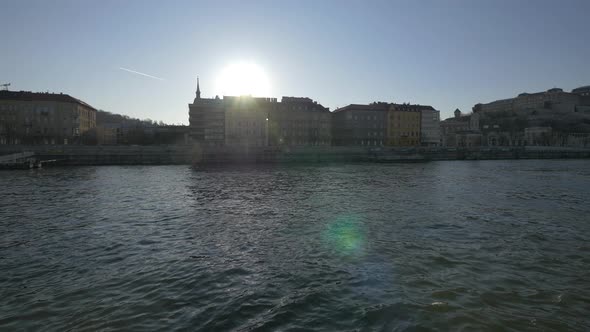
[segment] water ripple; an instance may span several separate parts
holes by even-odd
[[[197,171],[185,166],[145,167],[90,167],[46,169],[28,172],[5,171],[0,174],[0,330],[94,331],[99,330],[221,330],[254,331],[295,330],[341,331],[354,330],[425,330],[590,331],[590,293],[588,267],[590,263],[590,205],[590,162],[582,160],[436,162],[420,165],[358,165],[218,167]]]

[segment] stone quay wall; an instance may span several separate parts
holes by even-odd
[[[242,149],[226,147],[204,148],[194,145],[130,146],[97,146],[51,145],[28,146],[22,145],[0,145],[0,155],[21,152],[34,152],[39,160],[55,160],[50,164],[61,165],[152,165],[197,164],[267,163],[378,162],[418,162],[442,160],[477,160],[590,158],[590,149],[583,149],[552,147],[539,147],[453,148],[402,148],[380,147],[369,148],[365,147],[291,147],[277,148],[273,147]]]

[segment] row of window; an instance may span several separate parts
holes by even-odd
[[[283,136],[299,136],[303,137],[310,136],[320,136],[320,132],[318,130],[312,131],[294,131],[282,130],[282,132],[281,132]],[[324,136],[330,135],[328,133],[324,133]]]
[[[254,130],[256,129],[239,128],[235,129],[231,128],[233,129],[229,129],[225,132],[229,135],[242,135],[261,136],[265,134],[265,130]]]
[[[27,116],[38,115],[42,115],[46,116],[56,114],[56,107],[53,105],[46,105],[42,106],[33,104],[0,104],[0,111],[25,112]],[[80,115],[87,118],[95,118],[95,113],[88,109],[82,107],[78,107],[73,110],[76,116]],[[63,111],[71,111],[67,109]]]
[[[353,120],[377,120],[377,116],[375,115],[371,115],[359,116],[355,115],[351,118],[353,118]]]
[[[25,130],[25,134],[28,135],[34,132],[34,133],[39,134],[58,134],[59,130],[55,128],[46,128],[48,127],[34,129],[33,131],[30,127],[26,127]],[[61,133],[61,134],[66,135],[79,135],[80,133],[80,129],[78,128],[66,128],[62,128]]]

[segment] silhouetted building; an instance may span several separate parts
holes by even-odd
[[[268,146],[268,140],[269,118],[271,110],[277,106],[276,98],[256,98],[249,96],[231,97],[233,96],[224,96],[223,101],[225,116],[225,145],[230,146],[255,147]]]
[[[271,109],[269,120],[269,145],[276,146],[280,146],[284,145],[291,146],[301,145],[310,146],[322,146],[331,145],[331,114],[328,108],[325,107],[309,98],[303,97],[282,97],[281,102]]]
[[[223,101],[217,97],[213,99],[201,98],[199,82],[197,77],[197,85],[196,96],[192,104],[189,104],[189,119],[190,135],[193,141],[205,146],[220,146],[224,145],[225,139],[225,114]]]
[[[224,96],[223,98],[207,99],[200,97],[200,88],[197,82],[197,94],[193,104],[189,104],[190,128],[190,136],[195,143],[209,146],[260,147],[266,146],[325,145],[331,144],[331,122],[329,109],[308,98],[302,97],[283,97],[280,103],[276,98],[265,98],[246,96]]]
[[[586,96],[586,97],[590,96],[590,84],[589,86],[585,86],[573,89],[572,92],[574,94],[581,96]]]
[[[38,93],[22,91],[0,91],[0,144],[94,144],[96,140],[96,109],[82,101],[66,94],[46,93]]]

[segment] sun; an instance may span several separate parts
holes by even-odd
[[[216,91],[223,96],[234,96],[249,95],[259,97],[270,97],[270,84],[267,76],[265,72],[261,67],[254,63],[248,62],[236,62],[225,67],[219,75],[216,84]]]

